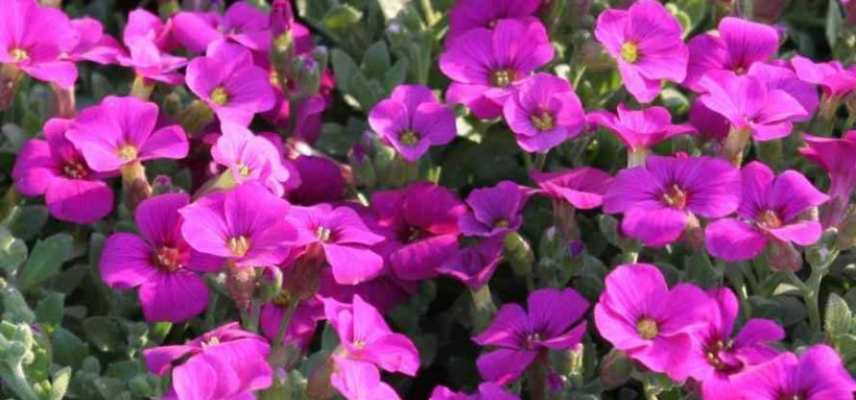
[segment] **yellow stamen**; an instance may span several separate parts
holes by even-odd
[[[138,149],[134,145],[126,144],[119,148],[118,154],[121,159],[125,161],[131,161],[136,159],[138,155]]]
[[[657,322],[650,318],[645,317],[639,320],[636,325],[637,331],[641,338],[647,340],[651,340],[657,336],[659,332]]]
[[[15,48],[10,51],[10,54],[14,62],[21,62],[26,60],[29,59],[29,55],[27,51],[23,49],[19,48]]]
[[[407,130],[402,132],[399,139],[401,143],[407,146],[412,146],[417,145],[420,139],[419,136],[415,131],[411,130]]]
[[[535,128],[542,132],[547,131],[554,129],[555,125],[555,121],[553,115],[547,111],[543,111],[539,114],[534,114],[530,116],[531,122]]]
[[[639,58],[639,51],[638,46],[636,43],[628,41],[622,44],[620,52],[622,59],[628,63],[632,64],[637,62]]]
[[[498,87],[502,88],[510,86],[513,82],[515,77],[515,71],[508,69],[499,69],[492,72],[490,79],[491,83],[494,87]]]
[[[228,247],[233,254],[237,257],[242,257],[246,255],[250,248],[250,240],[245,236],[239,236],[230,238],[227,243]]]
[[[211,92],[210,97],[212,102],[217,105],[221,106],[225,104],[229,101],[229,95],[223,87],[217,87]]]

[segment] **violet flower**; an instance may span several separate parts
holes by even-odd
[[[509,181],[502,181],[493,187],[476,189],[470,192],[466,200],[472,211],[461,216],[458,221],[459,228],[463,235],[489,237],[500,235],[518,230],[523,222],[521,213],[527,199],[527,194],[516,183]]]
[[[550,350],[564,350],[579,344],[587,328],[584,320],[574,325],[587,311],[589,303],[573,289],[541,289],[530,293],[527,302],[527,310],[516,304],[506,304],[501,307],[490,326],[472,340],[482,346],[494,346],[498,349],[479,356],[477,363],[479,371],[483,379],[503,384],[508,383],[518,378],[541,353]]]
[[[286,201],[272,194],[258,182],[247,182],[228,192],[215,193],[202,198],[179,211],[184,218],[181,227],[182,235],[192,248],[200,252],[224,258],[238,266],[252,267],[277,265],[289,255],[291,246],[297,237],[296,229],[284,219],[290,207]]]
[[[137,8],[128,14],[128,20],[123,31],[122,41],[127,45],[138,40],[142,40],[150,42],[158,49],[164,52],[175,50],[178,44],[174,41],[173,29],[173,25],[171,21],[163,22],[159,16],[141,8]]]
[[[96,19],[86,17],[70,21],[73,29],[77,32],[77,40],[70,49],[66,50],[67,57],[72,61],[79,61],[83,60],[90,61],[103,65],[116,64],[118,56],[123,54],[123,50],[118,41],[109,35],[104,33],[102,24]]]
[[[689,41],[689,61],[686,78],[682,84],[697,92],[703,92],[707,90],[701,83],[702,78],[714,71],[729,71],[739,75],[746,73],[754,63],[762,63],[774,57],[779,47],[779,35],[775,28],[769,25],[733,17],[725,17],[720,22],[718,28],[718,34],[706,33],[698,35]]]
[[[345,181],[340,167],[333,161],[327,158],[318,156],[301,156],[294,159],[294,166],[299,173],[301,184],[295,189],[289,192],[288,199],[295,204],[308,206],[326,202],[335,202],[343,199],[345,194]]]
[[[604,194],[612,181],[612,176],[598,169],[587,167],[582,167],[574,169],[552,172],[530,171],[531,179],[540,187],[535,193],[548,197],[556,201],[564,201],[577,209],[586,210],[596,208],[601,206]]]
[[[800,149],[800,154],[825,170],[829,176],[830,184],[828,191],[831,200],[821,209],[820,220],[824,227],[831,227],[838,226],[846,215],[850,201],[851,194],[856,186],[856,170],[853,157],[856,153],[856,131],[848,131],[840,138],[829,138],[804,134],[803,136],[806,146]]]
[[[222,266],[222,259],[194,252],[181,236],[179,230],[181,219],[178,210],[190,203],[190,197],[185,194],[165,194],[147,199],[140,203],[135,212],[135,222],[140,231],[139,235],[128,233],[115,233],[106,240],[99,265],[102,278],[108,286],[118,289],[130,289],[139,286],[139,297],[145,319],[150,322],[162,321],[183,322],[203,312],[208,304],[208,288],[203,278],[198,273],[214,272]]]
[[[455,3],[449,14],[449,30],[447,34],[447,43],[472,29],[479,28],[493,29],[501,19],[526,19],[530,17],[534,17],[541,5],[542,0],[462,0]]]
[[[802,246],[812,245],[820,239],[823,229],[819,222],[800,218],[804,213],[828,200],[828,196],[819,191],[799,172],[792,170],[785,171],[778,176],[767,166],[759,162],[752,162],[742,169],[742,200],[737,212],[739,218],[727,218],[715,221],[706,228],[706,241],[708,250],[713,256],[729,261],[749,260],[758,256],[764,249],[769,241],[793,242]]]
[[[292,207],[286,219],[297,228],[298,236],[297,245],[319,246],[332,270],[336,282],[345,285],[353,285],[368,281],[380,275],[384,269],[384,259],[370,248],[386,239],[371,231],[353,209],[346,207],[333,207],[324,204],[312,207]]]
[[[516,87],[513,94],[505,104],[503,110],[505,120],[515,134],[518,144],[527,152],[544,153],[566,141],[581,134],[585,125],[585,117],[582,104],[568,81],[550,74],[538,73],[520,82]]]
[[[594,310],[594,319],[599,333],[617,349],[622,351],[654,372],[664,373],[674,380],[679,381],[686,379],[690,372],[688,360],[699,344],[694,338],[707,322],[712,303],[708,295],[694,285],[683,283],[669,289],[663,275],[653,264],[627,264],[618,266],[606,277],[605,288]]]
[[[713,141],[718,142],[724,140],[728,135],[730,128],[730,121],[718,113],[707,108],[704,103],[696,99],[690,108],[689,113],[689,124],[692,125],[696,132],[696,134],[706,141]]]
[[[695,132],[694,127],[684,124],[672,125],[672,116],[666,108],[657,106],[635,110],[627,109],[622,102],[617,108],[617,115],[606,111],[598,111],[588,114],[587,118],[589,122],[610,130],[627,146],[630,154],[640,153],[645,154],[653,147],[659,143],[675,136]]]
[[[450,191],[444,187],[429,183],[415,183],[403,189],[375,192],[372,197],[371,205],[377,216],[379,226],[390,231],[391,242],[395,247],[387,257],[393,272],[400,278],[407,280],[419,280],[431,278],[437,275],[437,268],[458,250],[457,241],[459,235],[458,220],[466,211],[466,206]]]
[[[471,29],[451,41],[440,56],[439,63],[440,70],[453,81],[446,92],[447,101],[466,105],[476,117],[483,119],[492,119],[500,116],[506,99],[511,95],[512,85],[525,78],[538,68],[544,66],[554,58],[554,49],[549,40],[545,27],[535,19],[518,20],[506,19],[497,22],[494,29],[479,28]]]
[[[123,42],[128,48],[128,54],[122,54],[117,57],[118,64],[126,67],[133,68],[137,76],[145,80],[161,82],[173,85],[181,84],[183,77],[178,71],[188,63],[186,58],[174,56],[166,52],[172,47],[171,28],[163,24],[159,17],[141,9],[137,9],[129,13],[128,22],[123,33]]]
[[[479,385],[477,393],[471,394],[467,394],[455,392],[444,386],[439,386],[435,387],[431,394],[430,400],[519,400],[519,398],[503,389],[501,386],[491,382],[487,382]]]
[[[222,134],[211,149],[211,153],[213,161],[228,168],[233,179],[239,184],[249,181],[259,181],[272,192],[278,196],[282,196],[285,192],[283,184],[292,179],[292,173],[284,164],[283,159],[280,153],[270,140],[255,134],[242,126],[231,124],[221,124]]]
[[[391,386],[381,380],[379,369],[370,363],[362,361],[358,361],[340,357],[335,357],[334,360],[336,371],[330,378],[330,382],[346,400],[373,400],[377,399],[390,400],[400,400],[399,396]]]
[[[740,173],[724,160],[707,157],[692,157],[682,158],[649,156],[645,166],[624,169],[615,177],[603,198],[603,211],[610,214],[623,213],[622,230],[625,234],[652,247],[659,247],[673,242],[681,236],[691,219],[696,216],[711,218],[724,217],[737,209],[740,201]]]
[[[0,64],[9,65],[36,79],[56,84],[65,89],[73,87],[78,75],[75,63],[61,59],[67,41],[76,39],[77,34],[66,15],[59,9],[41,6],[36,0],[6,0],[0,8],[0,56]]]
[[[457,131],[454,112],[450,108],[439,103],[430,88],[420,85],[399,85],[393,91],[389,98],[381,101],[370,111],[368,119],[369,125],[381,138],[392,146],[405,160],[413,162],[422,157],[429,147],[448,144],[455,138]]]
[[[193,59],[187,67],[186,82],[191,91],[204,101],[215,113],[220,121],[245,126],[249,125],[255,114],[269,110],[273,107],[275,100],[268,73],[254,64],[250,51],[239,45],[223,42],[211,44],[205,56]]]
[[[311,342],[316,330],[317,322],[324,319],[323,304],[316,298],[302,301],[298,304],[281,338],[277,338],[283,319],[292,300],[283,291],[270,302],[262,306],[259,319],[262,334],[274,344],[279,340],[286,345],[292,344],[306,350]]]
[[[804,115],[794,117],[793,122],[805,122],[811,120],[820,105],[820,100],[817,89],[813,84],[801,80],[795,72],[783,61],[777,60],[772,63],[754,63],[749,69],[747,76],[754,77],[765,82],[768,92],[774,90],[782,90],[800,103],[805,111]]]
[[[67,138],[80,150],[88,165],[97,172],[118,172],[123,166],[137,162],[163,158],[174,159],[181,159],[187,156],[189,149],[188,139],[183,129],[178,124],[157,128],[159,109],[154,103],[146,102],[134,97],[118,97],[108,96],[97,105],[82,110],[66,134]]]
[[[823,87],[824,96],[828,99],[841,99],[853,92],[856,87],[856,71],[852,67],[848,68],[844,68],[840,62],[834,60],[829,62],[821,63],[816,63],[807,58],[797,55],[790,60],[790,64],[798,77],[803,81]]]
[[[239,1],[231,5],[222,16],[214,12],[179,12],[172,17],[174,38],[183,46],[192,52],[200,53],[205,51],[210,44],[218,41],[229,40],[255,51],[268,52],[271,45],[271,32],[269,28],[269,22],[270,18],[267,13],[245,1]]]
[[[255,392],[271,387],[273,380],[273,371],[267,360],[271,347],[262,337],[241,329],[238,323],[233,322],[222,326],[182,345],[172,345],[156,347],[143,350],[143,358],[149,371],[160,376],[171,374],[172,386],[165,399],[186,399],[211,400],[252,398]]]
[[[454,256],[443,262],[438,269],[439,273],[450,276],[458,280],[474,291],[484,286],[492,277],[501,260],[504,247],[504,236],[499,235],[486,238],[474,245],[461,248]]]
[[[649,103],[659,94],[663,80],[681,82],[685,79],[689,54],[689,50],[682,40],[682,29],[680,23],[658,0],[640,0],[633,3],[628,10],[607,9],[598,16],[595,32],[595,37],[617,63],[620,74],[627,90],[641,103]]]
[[[19,153],[11,174],[18,192],[26,196],[44,196],[50,214],[59,220],[83,224],[96,222],[111,212],[113,208],[114,195],[108,184],[103,181],[104,175],[95,172],[88,166],[81,153],[65,138],[65,134],[74,121],[54,118],[47,121],[43,129],[46,140],[32,139],[27,141]]]

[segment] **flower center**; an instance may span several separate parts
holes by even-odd
[[[358,339],[353,342],[352,345],[355,349],[360,350],[364,348],[365,348],[366,344],[365,341]]]
[[[219,106],[226,104],[229,100],[229,95],[223,87],[217,87],[212,91],[210,95],[211,101],[215,104]]]
[[[176,248],[167,246],[163,246],[158,248],[153,255],[154,261],[156,265],[166,272],[174,272],[182,267],[182,253]]]
[[[687,204],[687,194],[682,190],[678,184],[672,184],[662,195],[662,201],[668,206],[677,209],[684,209]]]
[[[525,341],[524,347],[529,350],[533,350],[537,348],[541,340],[541,336],[539,332],[535,332],[527,335]]]
[[[323,226],[319,226],[316,230],[316,237],[322,242],[326,242],[330,240],[332,235],[332,231],[328,228]]]
[[[271,301],[276,305],[283,307],[288,306],[292,300],[290,294],[285,290],[281,290]]]
[[[778,400],[804,400],[807,398],[806,397],[800,394],[792,394],[794,395],[788,394],[783,394],[779,395]]]
[[[74,179],[80,179],[84,178],[88,176],[89,172],[88,168],[82,163],[78,161],[73,160],[71,161],[67,161],[63,166],[62,172],[66,177]]]
[[[211,346],[218,345],[220,344],[220,340],[218,336],[214,336],[202,342],[202,346],[205,347]]]
[[[29,55],[27,51],[23,49],[19,48],[15,48],[10,51],[10,54],[14,62],[21,62],[26,60],[29,59]]]
[[[246,255],[249,250],[250,246],[250,240],[246,236],[240,235],[242,236],[233,237],[228,240],[227,244],[230,251],[237,257],[242,257]]]
[[[758,220],[759,224],[763,227],[769,229],[774,229],[778,228],[782,226],[782,222],[778,215],[775,211],[771,210],[766,210],[759,214]]]
[[[507,87],[513,82],[516,74],[514,70],[504,68],[493,71],[490,77],[490,81],[493,86],[502,88]]]
[[[542,132],[552,130],[555,126],[555,122],[554,118],[552,114],[546,111],[541,111],[540,113],[531,115],[530,118],[532,125],[537,129]]]
[[[494,227],[499,228],[505,228],[509,227],[510,223],[507,219],[503,218],[500,218],[495,221],[494,222]]]
[[[726,342],[722,340],[717,340],[705,347],[705,357],[708,363],[718,370],[723,371],[734,370],[740,366],[730,365],[723,361],[720,356],[720,352],[729,350],[733,344],[731,341]]]
[[[655,338],[659,334],[658,326],[657,322],[650,318],[646,317],[639,320],[636,325],[637,331],[641,338],[647,340],[651,340]]]
[[[410,243],[415,242],[429,235],[428,233],[417,227],[412,226],[407,228],[401,233],[399,237],[402,241],[406,243]]]
[[[622,44],[620,51],[621,58],[628,63],[632,64],[637,62],[639,58],[639,52],[638,45],[631,41],[629,41]]]
[[[133,145],[127,144],[120,147],[118,151],[118,156],[124,161],[131,161],[136,159],[138,155],[138,149]]]
[[[399,139],[401,143],[407,146],[413,146],[419,143],[420,137],[415,131],[411,130],[404,130],[400,135]]]
[[[238,167],[238,172],[240,176],[245,177],[249,176],[251,172],[250,168],[247,165],[243,164],[239,164]]]

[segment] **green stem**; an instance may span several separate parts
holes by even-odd
[[[647,400],[658,400],[658,392],[652,384],[649,379],[645,379],[643,383],[643,387],[644,397]]]
[[[486,283],[480,289],[470,290],[473,303],[472,317],[473,323],[473,332],[481,332],[488,324],[496,311],[496,306],[493,301],[489,285]]]
[[[737,293],[741,304],[740,310],[741,314],[741,318],[746,322],[751,314],[750,305],[747,287],[746,288],[745,276],[742,272],[742,266],[730,263],[725,266],[724,271],[726,276]]]
[[[21,363],[15,363],[15,365],[11,365],[7,370],[0,369],[0,381],[4,382],[21,400],[39,400],[39,397],[28,382]]]
[[[547,153],[546,152],[544,153],[538,153],[536,156],[534,163],[534,168],[540,171],[544,169],[546,162]]]
[[[547,353],[542,351],[529,368],[526,374],[527,378],[527,383],[530,400],[546,400],[547,392],[546,383],[547,379]]]
[[[288,327],[299,305],[300,301],[298,300],[294,300],[289,303],[287,308],[280,322],[279,329],[278,327],[277,335],[274,340],[274,346],[280,346],[284,345],[285,339],[284,337]]]
[[[429,27],[434,25],[437,20],[436,12],[434,10],[431,0],[420,0],[420,5],[425,16],[425,19]]]

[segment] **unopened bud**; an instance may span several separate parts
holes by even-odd
[[[633,363],[623,352],[613,349],[605,356],[601,364],[600,371],[600,377],[605,389],[609,390],[621,386],[629,380],[634,369]]]
[[[214,117],[213,110],[200,100],[195,100],[186,108],[180,112],[177,119],[180,124],[189,135],[200,132],[203,128],[213,121]]]
[[[528,276],[532,273],[532,270],[535,259],[531,246],[523,236],[516,232],[512,232],[505,236],[505,255],[515,275],[523,277]]]
[[[799,251],[790,243],[777,240],[771,240],[766,249],[768,264],[772,269],[782,271],[788,270],[793,271],[798,271],[802,265],[802,257]]]
[[[240,267],[230,263],[226,269],[226,282],[225,286],[228,294],[235,302],[239,309],[246,309],[250,306],[257,284],[257,272],[255,268],[249,267]]]
[[[283,278],[282,291],[294,301],[302,301],[307,300],[316,294],[320,283],[320,277],[321,269],[325,265],[326,261],[322,248],[318,245],[310,245],[297,259],[293,265],[289,267],[284,271]]]
[[[283,274],[279,267],[273,267],[269,268],[265,268],[261,274],[259,281],[259,297],[261,301],[266,303],[276,298],[281,293],[283,281]]]

